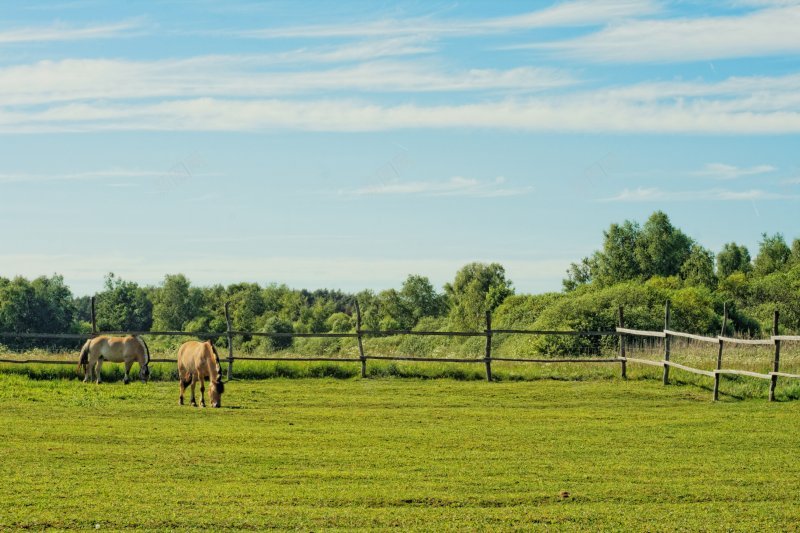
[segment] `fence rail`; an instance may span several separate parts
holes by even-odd
[[[743,339],[724,336],[711,337],[669,330],[670,312],[669,300],[665,308],[665,326],[663,332],[638,330],[620,327],[616,328],[617,332],[623,335],[654,337],[664,337],[665,351],[664,359],[660,361],[632,358],[626,358],[631,362],[654,366],[663,366],[664,370],[663,380],[665,385],[669,383],[669,369],[674,368],[695,374],[714,378],[713,397],[715,401],[719,399],[720,377],[724,375],[739,375],[761,379],[770,380],[769,393],[769,401],[774,401],[775,390],[777,386],[778,377],[793,379],[800,379],[800,375],[780,372],[780,356],[781,342],[790,341],[800,341],[800,336],[794,335],[778,335],[779,319],[779,311],[774,311],[772,334],[769,339]],[[762,373],[738,369],[730,369],[722,368],[723,352],[725,343],[755,346],[774,346],[774,354],[771,372]],[[715,343],[719,345],[716,367],[713,371],[704,370],[676,363],[670,360],[670,337],[676,337],[685,338],[702,342]],[[724,331],[727,321],[727,308],[724,309],[722,331]],[[623,311],[620,307],[620,318]],[[624,347],[624,339],[620,342]]]
[[[0,338],[30,338],[86,340],[102,335],[179,336],[201,338],[227,337],[228,346],[228,379],[233,378],[233,365],[235,360],[246,361],[357,362],[361,364],[361,376],[366,377],[368,360],[455,363],[485,363],[487,380],[492,381],[492,362],[506,362],[548,364],[555,363],[620,363],[623,378],[627,378],[627,362],[663,368],[663,383],[669,385],[669,370],[673,368],[714,379],[713,400],[718,400],[721,375],[739,375],[770,380],[769,400],[773,401],[778,378],[800,379],[800,374],[780,372],[780,348],[782,342],[800,341],[800,335],[778,335],[778,310],[774,314],[772,334],[769,339],[744,339],[722,336],[727,323],[727,307],[724,311],[721,335],[714,337],[670,330],[670,301],[665,304],[664,327],[662,331],[632,329],[624,327],[624,309],[620,306],[618,312],[618,327],[612,330],[589,330],[585,331],[563,330],[492,329],[490,312],[486,313],[486,328],[482,331],[363,330],[360,306],[355,302],[356,318],[356,331],[344,333],[253,332],[233,330],[229,303],[225,303],[226,330],[221,332],[161,331],[98,331],[96,325],[95,300],[91,298],[91,333],[60,333],[0,332]],[[574,336],[590,337],[605,336],[618,338],[619,353],[617,357],[599,357],[521,358],[497,357],[492,355],[492,338],[497,334],[516,335]],[[383,337],[396,335],[463,337],[484,337],[486,341],[484,357],[470,358],[419,357],[395,355],[367,355],[362,341],[367,337]],[[290,356],[234,356],[233,339],[240,336],[283,338],[353,338],[357,340],[359,357]],[[722,368],[723,349],[726,344],[761,346],[775,346],[771,373],[761,373],[744,370]],[[670,361],[672,336],[719,345],[715,370],[704,370]],[[661,361],[626,356],[626,337],[647,337],[664,339],[664,356]],[[72,361],[54,360],[36,358],[18,359],[0,358],[0,363],[39,364],[76,364]],[[176,363],[175,359],[153,358],[152,363]]]

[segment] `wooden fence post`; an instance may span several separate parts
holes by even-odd
[[[367,370],[366,366],[367,362],[365,352],[363,347],[362,330],[362,317],[359,304],[357,300],[355,302],[357,325],[356,329],[359,354],[361,365],[361,377],[366,379],[367,375]]]
[[[713,401],[718,401],[719,395],[719,388],[721,376],[720,372],[715,372],[714,375]],[[722,366],[722,361],[724,342],[721,337],[718,341],[719,342],[717,359],[716,364],[716,370],[721,370]],[[720,333],[720,337],[724,336],[726,330],[728,314],[726,302],[723,305],[723,319]]]
[[[621,359],[621,376],[624,380],[627,378],[626,344],[625,334],[619,332],[618,336],[619,342],[619,356]],[[624,306],[620,305],[618,309],[618,324],[620,328],[624,328]]]
[[[491,316],[491,312],[487,310],[486,315],[486,339],[485,356],[484,360],[486,368],[486,377],[488,382],[492,382],[491,357],[492,331]]]
[[[233,351],[233,345],[232,324],[230,316],[229,308],[230,302],[225,302],[225,315],[227,327],[227,335],[228,353],[229,351],[228,359],[227,380],[232,380],[232,371],[234,358]]]
[[[664,360],[665,362],[663,370],[663,385],[669,385],[669,372],[670,368],[668,363],[670,360],[670,336],[665,334],[664,341]],[[671,303],[668,299],[665,304],[664,325],[664,330],[669,330],[670,326],[670,307]]]
[[[773,372],[779,372],[780,362],[780,353],[781,341],[776,339],[774,342],[775,346],[773,366]],[[775,390],[777,385],[778,377],[777,375],[773,374],[770,381],[769,396],[769,400],[770,402],[774,401]],[[779,312],[776,308],[774,312],[772,333],[773,337],[779,334],[778,326],[779,320]]]

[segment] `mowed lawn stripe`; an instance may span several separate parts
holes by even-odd
[[[495,383],[399,379],[338,380],[322,379],[235,381],[228,384],[221,410],[177,406],[178,383],[88,385],[69,380],[41,381],[0,374],[0,472],[11,488],[0,495],[0,526],[75,528],[283,528],[526,529],[538,527],[667,529],[678,528],[730,529],[791,528],[800,520],[800,463],[795,459],[800,439],[800,407],[794,402],[771,404],[757,400],[710,404],[706,391],[685,387],[664,387],[654,382],[603,381]]]

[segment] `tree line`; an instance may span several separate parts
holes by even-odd
[[[331,289],[305,290],[278,284],[239,283],[228,285],[194,286],[184,274],[168,274],[157,286],[143,286],[109,273],[96,299],[98,329],[108,331],[225,331],[224,304],[230,302],[233,328],[240,331],[314,333],[355,331],[355,301],[359,301],[365,330],[483,330],[485,311],[491,311],[497,328],[602,330],[614,328],[617,306],[625,305],[628,326],[659,330],[663,301],[672,300],[675,328],[697,333],[714,333],[720,329],[723,304],[728,308],[730,334],[757,335],[768,332],[774,308],[780,309],[784,331],[800,332],[800,238],[789,245],[781,234],[763,235],[754,258],[746,247],[731,241],[715,254],[671,224],[667,214],[657,210],[641,225],[633,220],[612,224],[603,234],[602,248],[568,268],[561,292],[517,295],[501,264],[469,263],[438,291],[427,277],[410,274],[398,289],[349,293]],[[33,279],[0,277],[0,331],[23,332],[90,332],[90,297],[74,297],[60,275]],[[545,337],[497,337],[497,342],[510,354],[551,353],[567,354],[601,350],[614,339]],[[350,349],[342,339],[296,339],[288,337],[241,338],[241,348],[271,351],[289,349],[328,355]],[[399,349],[425,356],[445,344],[450,352],[471,353],[475,339],[403,338],[383,340],[382,349]],[[1,341],[9,347],[22,349],[44,344],[41,340],[7,338]]]

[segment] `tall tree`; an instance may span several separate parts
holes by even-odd
[[[443,315],[446,311],[446,299],[444,295],[438,293],[428,278],[424,276],[416,275],[409,275],[403,284],[399,293],[400,298],[406,309],[410,310],[411,319],[414,326],[423,317],[435,317]]]
[[[714,254],[700,245],[694,244],[691,248],[690,254],[681,266],[680,275],[689,285],[698,285],[707,287],[713,289],[716,287],[717,281],[714,271]]]
[[[762,239],[759,244],[759,252],[754,261],[753,267],[754,273],[760,276],[764,276],[782,270],[787,264],[791,255],[791,250],[787,245],[782,234],[776,233],[770,236],[763,232]]]
[[[30,281],[20,276],[11,280],[0,278],[0,331],[7,331],[31,333],[67,333],[73,330],[74,325],[75,309],[71,292],[60,275],[54,275],[50,277],[40,277]],[[9,338],[3,342],[13,347],[40,346],[59,344],[47,339],[19,339]]]
[[[644,225],[634,248],[634,253],[642,276],[646,279],[655,276],[671,276],[678,275],[683,264],[687,259],[691,252],[693,241],[681,231],[672,225],[667,215],[661,211],[657,211],[652,214]]]
[[[162,285],[154,294],[153,317],[153,323],[156,330],[182,330],[186,324],[201,312],[202,294],[199,290],[192,288],[188,279],[182,274],[167,275]]]
[[[752,270],[751,259],[748,249],[743,245],[738,245],[734,242],[730,242],[725,244],[717,256],[717,273],[720,279],[726,278],[735,272],[741,272],[746,274]]]
[[[150,329],[153,321],[152,312],[152,304],[147,297],[146,291],[139,287],[135,282],[125,281],[118,277],[113,273],[108,273],[105,279],[104,290],[96,296],[97,325],[100,330],[146,331]]]
[[[450,320],[454,327],[465,329],[482,329],[485,324],[484,315],[486,311],[492,311],[502,303],[505,298],[513,293],[512,282],[506,278],[505,271],[502,265],[495,263],[487,264],[475,262],[466,265],[457,272],[454,283],[445,285],[445,290],[451,302]]]
[[[591,275],[600,285],[605,286],[628,280],[640,278],[642,272],[636,256],[633,252],[638,245],[641,234],[641,229],[637,223],[627,220],[621,224],[612,224],[604,234],[603,250],[595,255],[596,259],[595,264],[589,263],[595,270]]]

